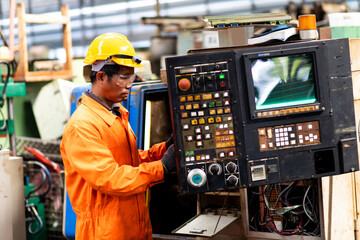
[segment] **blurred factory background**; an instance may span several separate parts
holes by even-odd
[[[160,34],[167,36],[169,35],[176,36],[177,32],[163,32],[159,33],[157,25],[146,25],[142,24],[142,17],[197,17],[215,15],[233,15],[268,12],[281,12],[285,13],[288,8],[294,15],[293,16],[321,11],[321,3],[326,1],[306,0],[279,0],[275,1],[257,0],[145,0],[126,0],[122,1],[102,0],[50,0],[46,1],[38,0],[24,0],[25,8],[27,13],[52,15],[59,14],[62,5],[67,4],[69,7],[69,15],[71,19],[72,41],[73,46],[72,51],[73,57],[84,57],[88,46],[95,36],[109,31],[123,33],[132,42],[135,48],[149,48],[151,45],[151,38]],[[29,26],[27,29],[29,46],[42,45],[47,45],[50,49],[49,58],[59,58],[64,57],[61,49],[62,43],[61,25],[48,24]],[[0,18],[1,28],[4,35],[8,37],[9,31],[9,17],[10,1],[6,0],[2,0],[0,7]],[[346,11],[359,11],[359,0],[338,0],[333,2],[346,5]],[[332,10],[338,13],[338,7]]]

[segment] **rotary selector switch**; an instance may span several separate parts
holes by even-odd
[[[201,187],[205,184],[207,179],[206,174],[202,169],[194,168],[196,169],[193,169],[188,173],[187,180],[190,185],[194,187]]]
[[[194,78],[194,82],[193,83],[196,88],[199,88],[200,86],[200,82],[201,78],[202,77],[198,76]]]
[[[231,173],[235,173],[237,169],[237,165],[233,162],[229,162],[225,167],[228,172]]]
[[[233,175],[229,176],[227,179],[227,183],[228,181],[229,185],[233,186],[237,186],[239,181],[238,177],[237,177]]]
[[[220,175],[222,173],[222,169],[220,164],[218,163],[212,163],[209,167],[208,172],[209,170],[210,175]]]
[[[182,78],[178,83],[178,85],[179,89],[183,91],[187,91],[191,86],[191,82],[190,81],[188,78]]]

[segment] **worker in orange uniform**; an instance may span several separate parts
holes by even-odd
[[[164,180],[164,172],[175,169],[174,149],[172,136],[165,142],[157,144],[147,151],[137,150],[136,138],[129,124],[129,112],[119,103],[127,97],[130,89],[135,78],[134,67],[141,67],[141,59],[135,56],[135,51],[132,45],[124,35],[113,33],[106,33],[95,38],[89,47],[84,63],[92,65],[91,77],[92,89],[83,93],[82,102],[70,118],[64,132],[60,148],[65,170],[66,186],[73,209],[77,216],[76,231],[76,239],[92,240],[109,239],[119,240],[124,239],[152,239],[152,230],[148,210],[145,203],[145,191],[151,186]]]

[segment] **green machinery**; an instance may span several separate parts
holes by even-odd
[[[13,97],[18,96],[26,96],[26,87],[25,82],[15,83],[11,77],[10,62],[0,60],[1,67],[6,66],[7,68],[6,76],[3,81],[3,76],[2,72],[3,68],[0,68],[0,74],[1,78],[0,87],[0,137],[5,137],[6,140],[4,144],[2,144],[6,146],[8,144],[10,149],[13,153],[13,155],[16,155],[16,146],[15,137],[14,120]],[[5,114],[2,112],[6,102],[7,114],[7,120]],[[7,141],[9,138],[9,144]],[[2,149],[5,146],[1,146]]]

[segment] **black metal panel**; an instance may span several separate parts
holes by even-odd
[[[201,192],[252,186],[332,175],[358,170],[356,135],[348,39],[343,39],[332,40],[300,42],[258,47],[199,53],[186,56],[167,58],[166,62],[174,131],[176,135],[180,184],[182,192]],[[266,62],[264,58],[285,60],[295,55],[290,66],[295,63],[296,59],[305,56],[311,60],[309,64],[311,71],[310,98],[295,103],[284,101],[281,106],[274,105],[260,110],[255,105],[254,84],[251,68],[258,59]],[[203,131],[206,125],[210,125],[210,131],[214,138],[209,140],[198,137],[205,144],[196,145],[196,133],[192,134],[193,129],[200,127]],[[227,115],[222,112],[225,108],[214,99],[217,92],[221,95],[224,91],[228,91],[229,97],[225,99],[220,97],[221,101],[228,100],[231,112]],[[216,122],[209,124],[207,120],[213,116],[231,116],[231,132],[225,122]],[[187,179],[192,169],[202,169],[204,173],[196,171],[200,176],[196,175],[194,181],[206,178],[206,183],[199,186]],[[209,173],[209,166],[216,162],[223,172],[217,175]],[[197,104],[205,103],[209,104],[203,109],[197,109]],[[236,155],[229,157],[227,153],[232,147]],[[291,85],[277,89],[286,90]],[[205,118],[205,123],[200,123],[200,118]],[[223,81],[226,85],[221,85],[220,74]],[[227,171],[228,168],[233,169],[236,164],[236,170]],[[292,95],[297,95],[295,86]],[[199,117],[199,110],[203,111]],[[188,124],[189,129],[183,127]],[[289,63],[280,63],[284,66]],[[196,95],[198,100],[193,99]]]

